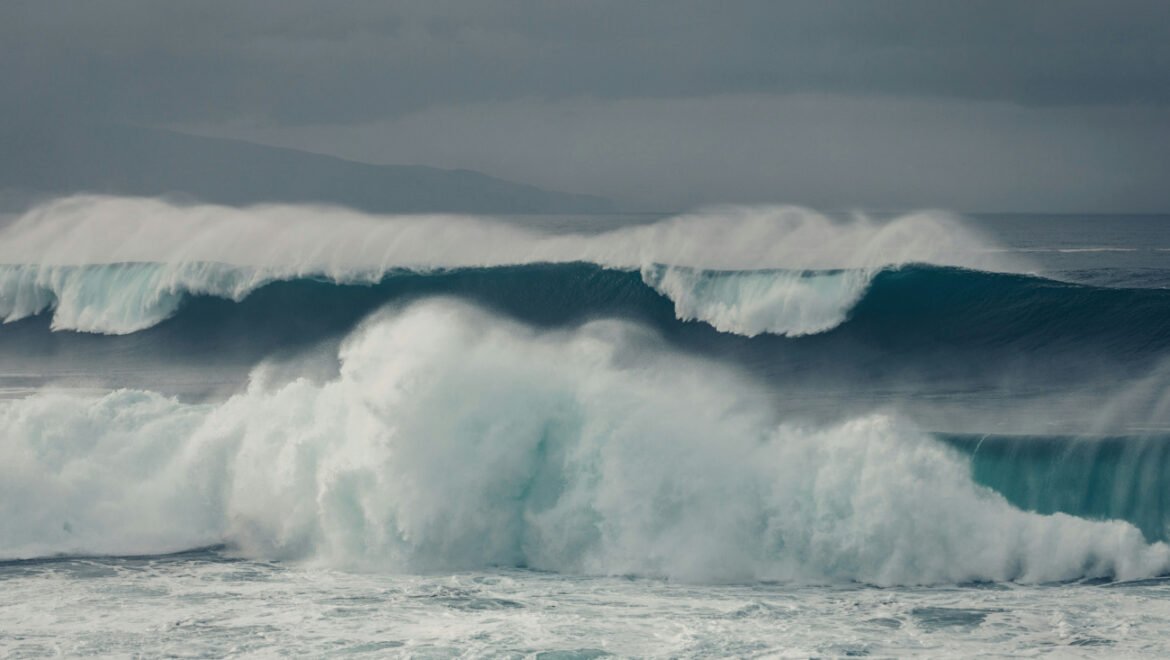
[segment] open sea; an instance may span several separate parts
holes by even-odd
[[[1170,645],[1170,216],[960,215],[928,211],[873,218],[779,206],[729,206],[676,215],[567,217],[375,216],[333,207],[267,205],[240,209],[135,198],[83,196],[53,200],[0,221],[0,656],[313,656],[510,657],[1167,656]]]

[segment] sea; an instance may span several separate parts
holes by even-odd
[[[372,215],[339,207],[274,204],[235,208],[162,199],[84,195],[47,200],[0,219],[0,657],[196,657],[345,656],[448,658],[1054,656],[1165,657],[1170,644],[1170,216],[821,212],[794,206],[722,206],[675,214],[572,216]]]

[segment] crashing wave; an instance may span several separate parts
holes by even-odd
[[[832,329],[842,323],[855,304],[860,300],[872,281],[874,273],[864,270],[830,271],[750,271],[744,272],[708,271],[676,267],[656,266],[642,269],[643,280],[674,303],[677,318],[684,321],[701,320],[720,331],[752,337],[764,333],[791,336],[813,334]]]
[[[516,566],[572,573],[656,576],[689,581],[852,580],[883,585],[1008,580],[1039,582],[1098,577],[1130,579],[1162,574],[1170,567],[1170,547],[1148,543],[1130,523],[1024,512],[973,481],[962,453],[891,417],[867,416],[821,428],[779,423],[759,386],[720,366],[666,351],[640,327],[608,320],[561,332],[538,332],[453,301],[434,299],[367,320],[340,348],[341,372],[334,380],[276,382],[260,367],[247,391],[219,404],[187,404],[150,392],[124,390],[98,396],[46,392],[0,404],[6,440],[0,462],[0,556],[8,558],[64,553],[153,553],[225,542],[248,556],[314,561],[347,567],[423,570]]]
[[[169,268],[159,264],[132,263],[76,266],[0,265],[0,316],[8,323],[52,309],[53,313],[52,329],[113,334],[127,334],[150,327],[172,316],[179,308],[186,295],[209,295],[239,301],[256,288],[270,281],[263,273],[217,264],[187,263]]]
[[[54,329],[117,334],[139,331],[173,315],[186,295],[208,295],[238,301],[258,287],[274,281],[314,277],[345,283],[378,281],[386,273],[549,263],[587,262],[612,269],[642,272],[646,282],[674,301],[680,318],[703,320],[724,331],[748,335],[766,333],[797,335],[821,332],[841,323],[877,271],[914,262],[996,270],[1012,270],[1007,256],[986,249],[986,242],[946,214],[924,212],[878,223],[861,217],[845,222],[795,207],[727,207],[604,232],[552,234],[489,218],[458,216],[373,216],[341,209],[298,206],[264,206],[242,209],[213,206],[176,206],[159,200],[77,196],[34,208],[0,231],[0,317],[7,322],[52,309]]]

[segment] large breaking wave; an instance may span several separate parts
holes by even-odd
[[[779,420],[756,385],[719,365],[678,355],[641,326],[607,320],[569,330],[540,332],[451,300],[432,299],[374,316],[344,342],[340,375],[324,382],[272,382],[259,367],[247,391],[216,404],[187,404],[150,392],[123,390],[99,396],[48,392],[0,403],[5,438],[0,463],[0,556],[11,558],[60,553],[147,553],[225,542],[249,556],[314,560],[347,567],[429,570],[507,565],[568,572],[661,576],[687,580],[856,580],[883,585],[990,580],[1055,581],[1089,577],[1142,578],[1170,569],[1170,547],[1148,542],[1132,524],[1025,512],[972,480],[964,455],[891,416],[866,416],[815,429]]]
[[[0,231],[0,318],[9,322],[52,309],[54,329],[116,334],[140,331],[173,315],[188,295],[208,295],[238,301],[271,281],[322,278],[341,284],[380,282],[387,274],[547,263],[585,262],[614,270],[640,272],[644,282],[673,301],[679,319],[704,321],[722,331],[751,336],[763,333],[795,336],[821,332],[841,324],[878,271],[916,262],[1005,271],[1013,266],[1005,256],[987,248],[986,241],[943,213],[921,213],[879,223],[859,217],[844,223],[800,208],[726,208],[598,233],[553,234],[487,218],[446,216],[376,217],[338,209],[270,206],[242,210],[211,206],[175,206],[158,200],[83,197],[56,201],[34,209]]]
[[[860,218],[844,222],[794,207],[727,208],[593,233],[549,233],[490,218],[450,216],[371,216],[341,209],[271,206],[240,209],[212,206],[179,206],[156,200],[80,196],[44,204],[0,228],[0,318],[7,323],[50,312],[52,329],[109,334],[137,333],[172,317],[194,297],[214,297],[239,302],[272,283],[306,281],[379,287],[397,294],[445,292],[481,300],[527,297],[533,307],[575,306],[579,315],[614,313],[624,300],[653,309],[653,291],[671,301],[676,319],[701,321],[722,332],[748,336],[772,334],[792,337],[827,332],[857,317],[900,316],[903,322],[874,330],[910,337],[955,318],[957,334],[996,337],[1017,330],[1038,345],[1066,330],[1099,335],[1135,330],[1129,345],[1138,347],[1166,334],[1166,290],[1091,287],[986,272],[1015,273],[1028,268],[946,214],[922,212],[879,223]]]
[[[1099,287],[1058,282],[1040,277],[913,264],[869,272],[851,271],[712,271],[658,265],[633,272],[577,263],[375,273],[366,281],[341,284],[330,278],[273,279],[246,268],[197,263],[173,267],[138,263],[78,266],[0,266],[0,312],[9,323],[49,312],[51,329],[120,334],[141,333],[160,325],[158,334],[187,334],[211,327],[245,323],[246,340],[276,346],[291,339],[290,328],[304,329],[306,341],[343,331],[380,304],[435,295],[459,296],[538,325],[560,325],[601,317],[622,317],[650,324],[669,337],[683,335],[705,348],[732,347],[774,357],[782,345],[789,355],[804,343],[770,343],[761,333],[805,338],[810,351],[850,341],[906,355],[943,347],[988,349],[1021,353],[1083,352],[1085,358],[1139,359],[1170,349],[1170,290]],[[686,322],[701,321],[713,331],[736,336],[721,338]],[[740,337],[758,337],[756,343],[744,344]]]

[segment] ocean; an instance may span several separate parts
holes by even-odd
[[[272,205],[232,208],[136,198],[79,196],[50,201],[0,220],[0,656],[360,655],[429,657],[782,656],[1159,655],[1170,648],[1170,216],[975,215],[927,211],[873,217],[781,206],[727,206],[680,214],[578,217],[374,216],[336,207]]]

